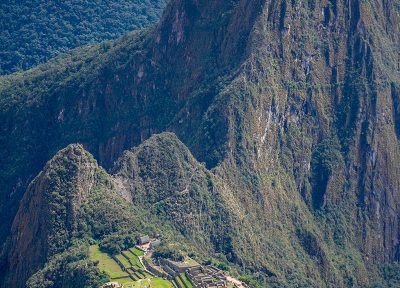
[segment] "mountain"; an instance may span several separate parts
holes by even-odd
[[[0,78],[0,163],[3,168],[1,175],[1,240],[12,234],[12,222],[29,183],[51,157],[70,143],[81,143],[113,177],[115,190],[135,207],[151,212],[155,219],[167,221],[175,232],[198,249],[208,247],[264,287],[390,287],[398,279],[400,194],[399,105],[399,4],[395,1],[300,1],[234,0],[230,1],[174,0],[168,5],[160,22],[151,28],[127,35],[117,41],[81,48],[29,71]]]
[[[197,162],[186,146],[172,133],[164,133],[154,135],[139,146],[125,152],[115,164],[113,170],[114,179],[117,191],[136,207],[138,206],[154,215],[171,223],[180,233],[188,238],[204,251],[215,251],[228,253],[231,248],[226,241],[233,228],[229,220],[236,215],[231,215],[230,210],[237,208],[238,203],[232,203],[232,197],[222,184],[222,180],[207,170],[204,166]]]
[[[20,70],[24,70],[45,62],[51,58],[70,49],[90,43],[113,39],[118,37],[130,31],[148,26],[158,20],[166,3],[164,0],[148,1],[150,0],[98,1],[55,1],[25,0],[23,1],[1,1],[0,6],[0,28],[2,32],[0,36],[0,74],[4,75]]]
[[[137,232],[155,231],[152,225],[164,227],[157,229],[171,242],[180,238],[176,235],[180,233],[189,239],[198,242],[197,247],[212,253],[223,250],[224,237],[229,237],[230,229],[224,228],[227,224],[221,219],[226,219],[227,212],[223,213],[227,206],[221,198],[223,189],[213,175],[194,159],[186,147],[171,133],[164,133],[152,137],[136,148],[125,153],[115,166],[113,176],[106,173],[97,163],[93,156],[80,145],[72,144],[61,150],[51,159],[27,188],[12,226],[11,235],[7,244],[8,258],[5,286],[22,287],[29,278],[28,287],[94,287],[104,283],[107,277],[96,270],[96,264],[88,261],[88,242],[95,240],[101,241],[111,237],[123,237],[133,235]],[[163,176],[154,178],[154,174]],[[161,162],[165,165],[154,165]],[[153,179],[160,181],[154,184]]]
[[[50,259],[56,258],[70,247],[74,238],[97,237],[101,238],[116,231],[120,233],[130,229],[135,223],[140,224],[131,207],[113,190],[112,179],[106,172],[99,167],[93,157],[79,145],[69,145],[48,162],[42,172],[31,182],[22,200],[11,230],[11,237],[9,245],[8,269],[12,272],[5,282],[12,287],[23,287],[27,279]],[[79,254],[82,248],[76,248]]]

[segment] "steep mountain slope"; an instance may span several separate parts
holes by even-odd
[[[96,287],[105,282],[106,276],[98,271],[95,263],[88,261],[88,242],[102,240],[108,237],[130,235],[136,231],[140,233],[153,232],[162,233],[164,240],[170,242],[191,243],[193,249],[203,255],[218,252],[228,253],[226,245],[231,233],[228,211],[230,202],[224,203],[221,184],[210,172],[196,161],[185,146],[171,132],[152,137],[136,148],[125,153],[118,161],[113,178],[98,166],[94,158],[79,145],[71,145],[59,151],[31,183],[22,200],[13,224],[10,237],[7,243],[7,269],[4,284],[22,288],[29,277],[28,287],[75,287],[80,284],[84,287]],[[123,199],[117,191],[129,199],[133,205]],[[183,240],[179,233],[186,237],[189,242]]]
[[[98,239],[117,231],[122,234],[140,227],[140,219],[136,216],[135,210],[114,191],[111,177],[99,167],[93,157],[79,145],[71,145],[59,152],[52,160],[47,163],[45,168],[30,184],[22,200],[16,217],[13,224],[9,243],[7,268],[10,272],[5,282],[13,287],[24,287],[25,281],[45,263],[55,255],[63,252],[73,246],[73,238],[82,238],[93,237]]]
[[[160,0],[152,1],[144,0],[104,1],[54,1],[26,0],[24,1],[1,1],[0,6],[0,28],[2,32],[0,36],[0,74],[8,74],[15,71],[24,70],[44,62],[55,56],[72,48],[78,47],[93,42],[97,42],[116,38],[130,31],[148,26],[158,20],[167,1]]]
[[[17,205],[30,178],[53,153],[72,142],[82,142],[107,169],[126,150],[161,131],[174,131],[199,161],[203,162],[217,180],[217,191],[228,215],[229,250],[223,250],[229,260],[273,286],[282,287],[367,287],[378,277],[378,265],[399,260],[400,211],[399,90],[399,2],[361,1],[269,1],[265,0],[203,1],[177,0],[170,3],[159,25],[151,29],[128,36],[115,43],[80,50],[30,72],[1,78],[1,99],[1,164],[5,169],[1,176],[1,204],[11,208],[2,213],[1,233],[6,236]],[[135,175],[143,168],[161,186],[166,176],[153,173],[156,164],[143,147],[124,154],[129,170],[120,162],[119,191],[134,203],[156,208],[153,198],[165,190],[150,184],[145,175]],[[218,228],[218,221],[212,220],[210,230],[197,230],[189,220],[182,231],[190,240],[189,230],[208,240]],[[168,190],[173,202],[185,204],[184,199],[176,198],[182,184],[177,183]],[[146,187],[148,195],[136,187]],[[195,198],[190,204],[199,209]],[[171,210],[178,207],[167,202]]]
[[[215,253],[215,251],[229,256],[232,252],[232,233],[235,228],[235,221],[240,221],[240,206],[225,187],[221,179],[215,176],[202,165],[196,161],[186,146],[172,133],[163,133],[156,135],[145,141],[139,146],[125,152],[116,163],[113,169],[113,174],[116,190],[135,206],[139,206],[160,218],[169,222],[196,247],[200,248],[201,251]]]
[[[103,166],[108,167],[121,155],[122,151],[140,143],[154,133],[165,130],[169,127],[177,127],[186,142],[190,140],[196,146],[201,140],[195,140],[201,135],[193,135],[193,131],[201,132],[198,128],[216,89],[220,89],[216,77],[230,66],[237,62],[235,56],[220,65],[213,60],[221,55],[233,55],[227,51],[219,51],[217,55],[209,46],[224,42],[229,49],[238,45],[238,39],[231,39],[226,32],[228,23],[223,23],[222,27],[215,25],[213,33],[222,35],[209,38],[209,27],[200,27],[193,31],[185,31],[193,45],[185,42],[186,48],[171,37],[176,34],[173,24],[176,9],[184,11],[186,3],[177,2],[171,4],[162,23],[151,31],[135,33],[114,44],[89,47],[26,73],[3,77],[1,82],[1,117],[2,121],[0,140],[2,144],[1,159],[5,173],[1,175],[2,190],[1,198],[8,199],[10,209],[0,211],[12,214],[27,184],[27,180],[40,170],[42,165],[57,151],[72,142],[83,143],[95,156]],[[218,152],[203,153],[210,160],[204,159],[212,165],[216,164]],[[216,8],[221,14],[233,8],[225,3]],[[195,78],[186,79],[189,69],[202,69],[190,76]],[[203,10],[204,15],[211,21],[210,11]],[[211,142],[206,144],[208,151],[216,146]],[[192,20],[185,20],[185,25],[190,28]],[[196,55],[188,64],[189,54]],[[193,15],[193,21],[200,19],[200,15]],[[194,149],[195,154],[201,153],[201,149]],[[6,227],[6,223],[0,227],[2,232]],[[227,22],[228,16],[219,20]],[[27,148],[34,143],[35,148]],[[211,80],[216,85],[209,85]],[[10,191],[14,191],[10,197]],[[227,128],[222,126],[223,131]]]

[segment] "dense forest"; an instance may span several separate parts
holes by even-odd
[[[62,52],[93,42],[112,39],[120,36],[129,31],[144,27],[158,20],[167,0],[97,0],[93,1],[85,0],[46,1],[40,0],[12,1],[0,1],[0,75],[8,74],[20,70],[25,70],[31,67],[44,62]]]

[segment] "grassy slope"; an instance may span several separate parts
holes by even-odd
[[[172,283],[164,279],[160,278],[153,278],[150,283],[151,287],[152,288],[171,288],[173,287]]]
[[[134,266],[137,265],[141,266],[141,264],[139,260],[137,255],[133,254],[131,251],[131,249],[125,251],[124,252],[128,257],[131,262]]]
[[[100,250],[98,245],[91,245],[89,249],[89,259],[94,262],[99,261],[98,268],[99,270],[106,273],[111,277],[111,281],[117,281],[121,284],[126,288],[131,287],[133,288],[140,287],[145,283],[149,283],[151,288],[172,288],[173,286],[171,282],[167,280],[160,278],[156,277],[154,278],[149,275],[144,279],[139,280],[133,283],[131,278],[122,279],[122,277],[128,276],[128,273],[124,272],[115,260],[111,258],[108,254],[101,251]],[[122,262],[125,267],[130,267],[130,265],[123,256],[120,254],[115,256]],[[138,256],[131,256],[135,259],[129,258],[141,265],[137,257]],[[133,249],[137,250],[138,249],[132,248]]]
[[[128,274],[121,269],[121,268],[115,260],[110,257],[107,253],[101,252],[98,245],[91,245],[90,248],[89,252],[89,256],[92,261],[99,261],[98,268],[99,266],[99,270],[104,272],[108,274],[111,278],[116,278],[128,276]]]

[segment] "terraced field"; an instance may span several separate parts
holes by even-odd
[[[174,287],[172,283],[168,281],[161,278],[151,278],[153,279],[148,279],[140,280],[135,282],[131,282],[123,284],[124,288],[169,288],[173,288]]]
[[[123,255],[119,254],[120,255],[116,255],[116,257],[122,264],[125,268],[130,268],[132,266],[128,260],[129,259],[126,259]]]
[[[179,287],[177,288],[192,288],[193,286],[192,284],[185,274],[186,273],[182,273],[177,276],[176,276],[174,280],[176,285]]]
[[[153,276],[147,272],[139,260],[139,256],[143,256],[144,252],[135,248],[131,248],[122,252],[119,254],[112,257],[106,253],[100,251],[98,244],[90,246],[89,254],[91,259],[99,262],[98,266],[101,271],[103,271],[109,275],[112,281],[115,281],[121,284],[126,288],[173,288],[174,286],[170,281]]]
[[[135,247],[131,248],[128,250],[133,253],[135,255],[139,257],[139,256],[143,256],[144,255],[144,251],[140,250]]]
[[[193,286],[189,279],[187,277],[185,273],[182,273],[179,275],[182,280],[182,281],[187,288],[192,288]]]
[[[101,251],[100,250],[98,245],[92,245],[89,249],[90,258],[94,261],[98,261],[99,262],[98,266],[100,270],[106,273],[113,279],[121,278],[125,277],[129,277],[128,273],[123,271],[122,269],[115,260],[111,258],[108,254]]]
[[[128,258],[133,267],[138,269],[142,268],[142,265],[139,260],[138,256],[134,254],[131,250],[126,250],[122,252],[122,256],[123,255]]]

